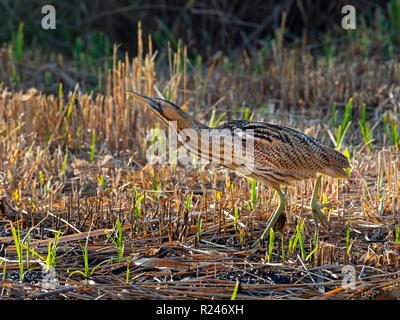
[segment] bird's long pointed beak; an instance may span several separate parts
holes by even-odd
[[[156,103],[155,102],[153,98],[146,96],[143,95],[132,91],[126,90],[127,93],[132,96],[138,101],[145,104],[147,103],[149,106],[158,111],[160,111],[159,108],[158,104]]]

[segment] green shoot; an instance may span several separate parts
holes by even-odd
[[[44,176],[42,171],[40,171],[39,178],[39,189],[42,194],[43,194],[44,186]]]
[[[95,148],[96,138],[95,132],[93,129],[92,138],[92,143],[90,157],[90,163],[93,163],[94,159],[95,152]]]
[[[186,209],[189,213],[190,209],[190,208],[192,200],[193,193],[189,194],[191,195],[187,195],[186,200]]]
[[[22,56],[23,46],[24,37],[23,30],[24,24],[22,21],[19,25],[16,38],[15,49],[15,57],[17,61],[21,61],[20,60]]]
[[[201,224],[202,222],[200,217],[198,217],[197,222],[197,237],[199,241],[201,237]]]
[[[81,243],[80,244],[84,262],[84,271],[78,270],[74,271],[69,275],[71,276],[76,273],[78,273],[84,276],[86,280],[90,275],[89,269],[88,254],[88,238],[89,240],[88,236],[85,243],[85,245],[84,249]],[[94,271],[93,269],[92,272]]]
[[[251,197],[252,207],[254,210],[257,198],[257,187],[256,189],[257,185],[256,180],[252,180],[251,183]]]
[[[369,151],[371,150],[371,142],[372,138],[371,135],[370,124],[366,122],[366,107],[364,103],[362,106],[362,121],[358,120],[361,130],[364,141],[365,145],[366,144]]]
[[[214,108],[212,111],[211,117],[209,122],[209,126],[212,127],[215,120],[213,119],[215,119],[215,115],[216,111]]]
[[[304,246],[302,238],[302,233],[304,222],[305,221],[301,221],[300,225],[296,227],[298,236],[297,234],[299,244],[301,251],[302,258],[304,261]]]
[[[350,158],[349,149],[346,147],[345,151],[343,153],[347,158],[350,164]],[[347,175],[350,176],[351,174],[351,168],[347,168],[346,171],[347,171]]]
[[[234,229],[236,233],[238,229],[238,209],[235,205],[234,210]]]
[[[243,119],[247,121],[248,119],[249,121],[249,108],[246,108],[244,114]]]
[[[26,254],[27,267],[29,268],[30,264],[30,232],[28,232],[27,237],[27,246],[26,244],[27,249]]]
[[[346,106],[342,122],[339,126],[337,131],[337,135],[335,141],[335,148],[336,150],[340,150],[345,136],[350,126],[352,117],[352,98],[350,98]],[[336,117],[336,115],[334,121],[332,118],[332,123],[336,123],[337,122]],[[336,114],[336,104],[335,106],[335,111],[334,109],[335,114]],[[331,135],[331,139],[335,139],[332,137]]]
[[[62,81],[59,85],[59,95],[58,93],[59,99],[59,111],[61,111],[63,106],[63,86]]]
[[[350,251],[352,247],[353,243],[351,243],[348,248],[346,252],[348,256],[350,253]]]
[[[314,248],[309,254],[306,258],[305,261],[307,261],[311,258],[313,254],[316,254],[318,247],[319,246],[315,246]]]
[[[363,103],[362,108],[362,124],[365,128],[366,124],[366,105],[367,104]]]
[[[267,259],[268,263],[271,261],[272,253],[273,249],[274,237],[274,232],[272,228],[270,229],[269,242],[269,247]]]
[[[62,167],[61,175],[64,177],[65,177],[65,173],[67,160],[68,153],[68,149],[66,147],[66,150],[63,162]]]
[[[314,261],[318,260],[317,259],[317,253],[319,253],[315,250],[318,248],[319,240],[319,229],[318,227],[315,231],[313,243],[314,249],[312,252],[316,253],[314,255]]]
[[[107,187],[107,185],[104,179],[104,177],[102,173],[99,178],[98,176],[97,179],[102,188],[103,192]]]
[[[121,222],[120,221],[118,217],[117,219],[115,228],[117,232],[117,234],[115,238],[110,234],[106,231],[104,232],[107,234],[114,244],[117,250],[119,259],[120,258],[123,258],[124,250],[123,235]]]
[[[212,112],[212,113],[209,124],[210,127],[216,127],[221,120],[225,115],[226,114],[225,112],[220,115],[215,121],[214,118],[215,120],[215,115],[216,111],[215,108]]]
[[[302,238],[302,233],[304,222],[302,219],[298,224],[297,224],[295,233],[289,241],[289,254],[292,254],[297,244],[298,242],[301,250],[302,257],[304,260],[304,246]]]
[[[399,142],[399,132],[398,134],[397,124],[395,120],[392,116],[390,116],[391,130],[392,143],[395,147],[397,151],[398,148]]]
[[[398,30],[400,27],[400,6],[397,0],[391,0],[390,3],[387,8],[388,8],[388,12],[391,29],[392,27],[394,30]]]
[[[240,283],[238,279],[236,279],[236,283],[231,297],[231,300],[235,300],[236,299],[236,295],[239,287],[239,283]]]
[[[17,203],[20,199],[19,192],[17,188],[14,193],[14,198]]]
[[[383,198],[382,194],[384,178],[384,171],[382,170],[378,178],[378,186],[379,184],[378,195],[380,200],[379,201],[378,216],[381,216],[383,211]]]
[[[296,234],[295,232],[294,234],[289,240],[288,251],[289,249],[289,255],[291,255],[293,251],[294,247],[295,236]]]
[[[347,124],[347,123],[351,122],[352,118],[352,98],[350,98],[346,106],[343,119],[342,122],[342,128],[344,128]]]
[[[83,274],[85,278],[88,278],[89,276],[89,270],[88,253],[88,242],[89,236],[86,240],[85,244],[85,248],[83,249],[81,244],[81,248],[83,252],[84,264],[84,268],[85,272]]]
[[[370,152],[371,148],[371,141],[372,139],[371,137],[370,126],[368,122],[364,127],[361,121],[359,121],[359,125],[361,129],[362,134],[364,142],[367,147],[367,148]]]
[[[139,195],[139,194],[135,188],[133,187],[131,192],[132,196],[132,203],[134,204],[135,208],[135,218],[137,218],[141,217],[141,203],[143,202],[144,196],[145,195]],[[138,227],[139,229],[139,224]]]
[[[61,231],[59,230],[55,235],[54,240],[53,242],[49,242],[48,247],[48,251],[46,259],[45,260],[47,273],[49,270],[50,272],[50,268],[55,268],[55,267],[57,263],[62,257],[68,253],[69,252],[65,252],[64,254],[57,258],[56,255],[57,251],[57,247]],[[32,253],[43,259],[43,258],[34,251]]]
[[[341,125],[339,125],[338,130],[335,147],[336,150],[340,150],[344,137],[347,132],[349,128],[351,123],[349,121],[344,129],[343,128]]]
[[[20,280],[21,282],[24,281],[24,272],[23,253],[23,248],[20,236],[19,226],[17,224],[17,230],[13,227],[11,227],[11,229],[15,245],[16,251],[17,251],[18,261],[20,273],[19,276],[20,276]]]
[[[126,284],[129,284],[129,280],[130,270],[129,265],[127,266],[126,277]]]

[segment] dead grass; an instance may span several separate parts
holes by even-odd
[[[3,87],[0,92],[0,161],[1,265],[2,269],[1,294],[4,299],[230,299],[237,279],[241,282],[236,299],[292,298],[345,299],[397,297],[396,288],[400,280],[398,272],[400,243],[398,238],[400,194],[399,187],[399,152],[385,137],[382,121],[383,113],[390,114],[397,122],[400,69],[397,59],[388,61],[336,58],[324,69],[318,59],[299,48],[288,51],[276,45],[271,56],[238,58],[234,71],[228,72],[218,58],[200,66],[191,65],[183,46],[170,55],[170,71],[159,75],[155,71],[155,58],[151,45],[145,51],[139,31],[139,55],[131,59],[117,60],[115,49],[113,67],[104,79],[105,93],[87,94],[78,89],[65,95],[46,95],[34,89],[24,92],[11,92]],[[315,228],[309,206],[312,190],[311,181],[304,181],[287,190],[289,202],[286,212],[286,226],[275,237],[271,261],[267,263],[268,243],[254,254],[244,250],[262,231],[277,202],[273,193],[261,184],[257,185],[256,201],[251,206],[252,193],[251,182],[221,168],[207,165],[198,169],[146,163],[144,135],[154,125],[152,116],[140,105],[125,96],[126,88],[154,96],[160,94],[183,105],[199,119],[208,122],[212,107],[227,114],[225,119],[242,117],[246,106],[255,111],[254,118],[283,123],[305,130],[328,144],[332,103],[336,101],[340,112],[351,96],[354,102],[353,117],[360,116],[362,103],[369,105],[368,119],[375,128],[373,132],[374,144],[370,153],[365,146],[355,120],[343,144],[351,150],[351,183],[324,177],[322,192],[333,206],[327,215],[335,231],[320,230],[317,244],[313,241]],[[58,230],[62,233],[57,244],[57,260],[55,267],[58,286],[50,291],[42,288],[43,272],[38,255],[45,256]],[[23,248],[25,280],[19,283],[19,264],[11,227],[19,228],[22,243],[30,247],[29,262],[26,248]],[[104,231],[114,234],[117,219],[122,222],[124,259],[118,259],[117,248]],[[341,269],[345,264],[354,266],[356,273],[356,289],[343,289]],[[303,252],[298,242],[292,252],[289,248],[300,222],[305,223],[302,232]],[[86,278],[74,271],[85,272],[84,249],[87,240],[89,274]],[[93,139],[95,132],[95,151],[93,163],[90,158]],[[260,73],[254,72],[254,62],[260,63]]]

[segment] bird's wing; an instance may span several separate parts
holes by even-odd
[[[323,151],[323,145],[313,138],[297,130],[282,126],[263,123],[249,123],[242,126],[243,131],[239,134],[242,138],[242,146],[249,148],[249,144],[253,144],[254,154],[254,159],[247,157],[248,161],[254,160],[254,170],[260,174],[264,172],[268,176],[272,171],[277,179],[280,175],[282,180],[289,179],[302,179],[314,176],[316,172],[322,171],[328,164],[328,160]]]

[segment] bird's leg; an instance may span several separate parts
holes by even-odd
[[[287,200],[285,196],[282,191],[278,188],[276,188],[276,192],[277,192],[280,198],[280,202],[278,207],[274,213],[271,220],[268,224],[262,235],[260,237],[251,247],[251,249],[257,249],[260,245],[261,241],[264,240],[269,237],[270,232],[271,228],[273,228],[277,221],[280,215],[286,206]]]
[[[321,224],[325,225],[332,229],[332,227],[321,210],[322,208],[330,206],[329,202],[324,204],[319,204],[318,201],[321,185],[321,181],[322,175],[318,175],[314,186],[311,203],[311,207],[316,226],[317,230],[319,226],[317,222],[321,222]]]

